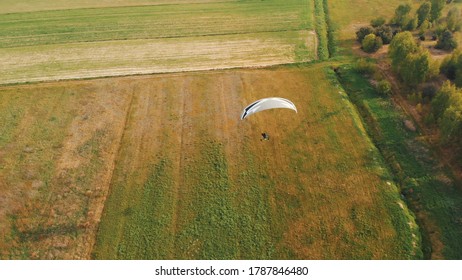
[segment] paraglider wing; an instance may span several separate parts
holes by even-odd
[[[249,105],[244,109],[242,114],[241,116],[241,120],[247,117],[248,116],[261,111],[269,109],[280,108],[284,108],[291,109],[297,112],[297,110],[295,106],[290,100],[283,98],[276,97],[272,97],[270,98],[266,98],[258,100]]]

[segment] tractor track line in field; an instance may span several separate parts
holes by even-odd
[[[114,172],[116,165],[117,161],[119,158],[122,147],[122,140],[124,139],[127,129],[127,128],[132,112],[133,103],[135,92],[133,89],[130,96],[130,100],[127,107],[124,119],[122,132],[117,140],[117,142],[114,156],[110,165],[107,183],[109,185],[105,188],[102,189],[106,191],[105,192],[101,199],[101,207],[95,213],[95,220],[99,221],[94,232],[91,244],[86,253],[83,257],[86,259],[90,259],[96,243],[96,238],[98,231],[99,225],[105,206],[105,202],[111,190],[110,189],[113,184],[114,176]]]
[[[179,149],[178,156],[176,163],[176,170],[177,168],[176,177],[176,184],[174,184],[173,195],[173,205],[171,226],[172,226],[173,235],[176,236],[179,228],[178,223],[179,201],[181,198],[181,189],[184,183],[182,172],[184,166],[183,155],[183,151],[185,150],[184,143],[185,119],[185,109],[186,105],[185,98],[186,93],[184,91],[188,87],[183,87],[183,93],[181,99],[181,103],[179,113],[179,118],[181,123],[179,125],[180,129],[179,134],[179,140],[178,144]],[[177,239],[173,238],[171,253],[175,251],[176,244],[176,240]],[[171,256],[172,259],[176,256]]]
[[[286,32],[305,31],[314,32],[314,29],[294,28],[286,28],[282,29],[265,30],[255,31],[229,32],[222,32],[202,34],[171,35],[161,36],[150,36],[130,38],[99,39],[93,40],[78,40],[66,42],[37,44],[24,44],[12,45],[4,47],[0,47],[2,49],[16,48],[21,47],[32,46],[55,45],[65,45],[96,42],[105,42],[134,40],[144,40],[167,39],[187,38],[196,37],[200,38],[203,37],[208,37],[232,35],[243,35],[267,33],[279,33]],[[98,31],[86,31],[64,32],[30,35],[8,36],[2,36],[2,39],[37,38],[59,35],[91,34],[100,34],[128,31],[143,31],[143,29],[126,28],[128,29],[118,29]]]

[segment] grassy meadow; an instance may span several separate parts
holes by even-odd
[[[371,20],[380,16],[384,17],[387,21],[391,19],[398,5],[407,3],[412,5],[414,12],[418,7],[420,1],[414,0],[393,0],[387,1],[365,0],[337,0],[333,1],[328,1],[329,16],[332,22],[331,27],[335,34],[335,43],[341,54],[345,54],[351,56],[353,43],[356,42],[356,32],[360,27],[369,25]]]

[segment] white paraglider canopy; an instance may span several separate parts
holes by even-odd
[[[284,108],[291,109],[297,112],[297,110],[294,104],[289,100],[284,98],[276,97],[269,97],[271,98],[266,98],[258,100],[252,103],[246,107],[243,111],[241,116],[241,120],[245,119],[248,116],[261,111],[270,109],[279,108]]]

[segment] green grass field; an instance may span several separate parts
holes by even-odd
[[[155,39],[162,38],[208,36],[231,34],[288,31],[309,30],[313,28],[311,24],[312,13],[308,1],[293,0],[289,1],[272,1],[262,4],[261,1],[206,3],[202,4],[166,5],[65,10],[0,15],[0,48],[41,45],[47,44],[138,39]]]

